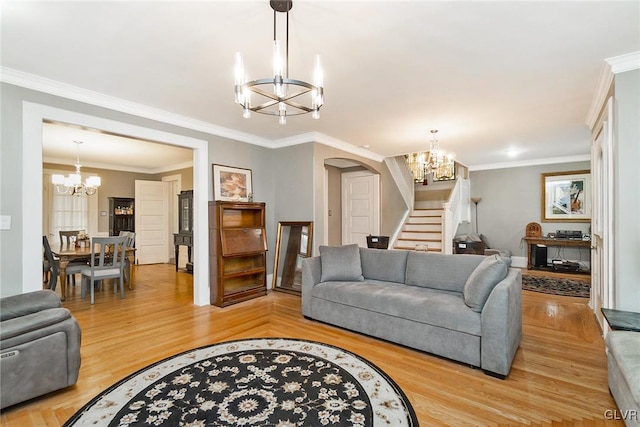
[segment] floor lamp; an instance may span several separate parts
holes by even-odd
[[[475,220],[476,230],[475,230],[477,234],[481,234],[479,233],[478,224],[478,204],[481,200],[481,198],[479,197],[473,197],[470,199],[475,205]]]

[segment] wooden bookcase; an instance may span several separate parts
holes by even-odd
[[[210,284],[210,304],[222,307],[261,296],[266,295],[266,256],[267,246],[265,224],[265,203],[216,201],[209,203]]]
[[[135,198],[109,197],[109,236],[118,236],[121,231],[130,231],[135,232],[135,221],[134,212]]]

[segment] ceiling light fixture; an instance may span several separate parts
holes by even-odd
[[[89,196],[95,194],[98,188],[101,184],[101,178],[97,176],[89,176],[84,183],[82,183],[81,170],[81,166],[79,158],[79,148],[83,141],[74,141],[77,146],[77,160],[75,165],[76,169],[75,173],[70,174],[66,177],[59,174],[52,175],[52,182],[55,186],[58,193],[80,196]]]
[[[432,137],[430,143],[430,147],[428,152],[414,153],[406,155],[407,164],[412,173],[415,182],[421,182],[425,185],[428,185],[428,178],[431,173],[433,176],[433,180],[438,181],[450,180],[455,179],[455,155],[452,153],[448,153],[440,149],[436,134],[438,130],[430,130]]]
[[[243,109],[243,117],[250,118],[252,112],[271,115],[279,117],[279,123],[285,125],[286,117],[311,113],[314,119],[318,119],[320,109],[324,103],[323,73],[319,54],[315,56],[314,84],[303,81],[289,78],[289,12],[293,6],[292,0],[277,1],[271,0],[270,5],[274,12],[273,53],[273,77],[249,81],[245,73],[243,57],[241,53],[235,53],[235,102],[241,105]],[[281,44],[277,37],[277,13],[286,13],[286,33],[285,44],[283,53]],[[252,106],[251,97],[252,93],[260,97],[260,105]],[[271,90],[266,86],[272,86]]]

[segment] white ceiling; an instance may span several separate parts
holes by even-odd
[[[585,121],[605,59],[640,50],[640,2],[636,1],[443,1],[295,1],[290,18],[290,78],[312,80],[313,54],[322,54],[325,78],[325,103],[319,121],[307,116],[289,118],[286,126],[278,125],[276,118],[255,114],[247,121],[233,99],[233,55],[241,50],[250,79],[269,77],[273,14],[267,1],[233,1],[50,2],[2,1],[1,33],[2,41],[1,63],[5,70],[15,70],[143,105],[272,142],[313,131],[384,156],[427,149],[430,129],[439,129],[439,144],[469,166],[589,154],[589,134]],[[45,140],[45,156],[63,156],[62,152],[49,153]],[[66,138],[75,159],[73,136]],[[88,145],[81,150],[81,158],[91,155]]]
[[[158,173],[185,168],[192,166],[193,155],[192,150],[155,142],[134,139],[123,136],[110,134],[91,129],[82,128],[59,123],[43,123],[43,161],[48,163],[63,164],[75,164],[79,156],[80,164],[84,166],[144,173]],[[82,142],[79,146],[74,141]]]

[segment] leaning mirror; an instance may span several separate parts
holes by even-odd
[[[301,294],[302,278],[302,259],[311,256],[312,246],[313,221],[287,221],[278,223],[275,258],[272,287],[276,290],[298,294]]]

